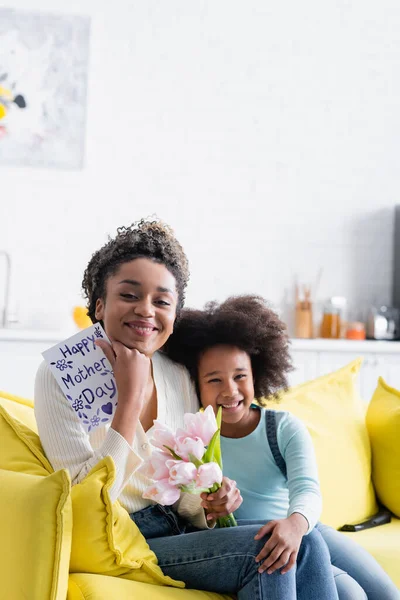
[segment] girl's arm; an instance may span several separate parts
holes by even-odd
[[[318,477],[317,465],[313,443],[310,435],[306,427],[299,419],[288,413],[284,413],[280,419],[277,431],[278,445],[286,463],[289,494],[289,503],[288,516],[299,513],[308,521],[307,534],[312,530],[320,517],[322,509],[322,501]]]
[[[317,466],[312,440],[304,424],[298,419],[288,413],[277,413],[277,439],[280,452],[285,460],[287,472],[287,481],[289,492],[289,504],[288,515],[286,519],[270,521],[259,530],[255,539],[260,539],[267,534],[272,534],[255,560],[260,563],[259,572],[273,573],[276,569],[281,569],[282,574],[287,573],[296,563],[298,552],[302,538],[313,529],[320,515],[322,506],[321,496],[318,479]]]

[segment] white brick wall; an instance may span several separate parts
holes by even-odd
[[[321,265],[324,269],[318,298],[334,294],[347,295],[352,306],[366,306],[373,301],[390,301],[393,206],[399,201],[400,79],[397,74],[400,60],[400,4],[395,0],[360,0],[325,3],[314,0],[267,3],[263,0],[243,2],[183,0],[132,2],[125,0],[72,0],[67,4],[50,0],[36,0],[35,8],[92,15],[86,159],[86,168],[79,172],[14,169],[0,169],[0,247],[8,249],[13,259],[12,304],[26,325],[52,318],[67,326],[71,306],[79,301],[80,277],[90,254],[116,226],[155,212],[172,224],[189,254],[193,273],[187,303],[201,305],[204,301],[244,291],[257,291],[284,308],[291,295],[294,274],[312,281]],[[13,0],[14,8],[31,8],[31,0]]]

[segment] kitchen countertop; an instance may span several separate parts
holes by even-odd
[[[79,331],[78,329],[72,329],[68,331],[36,330],[5,328],[0,328],[0,342],[4,341],[13,342],[52,342],[57,343],[73,335]]]
[[[291,338],[291,347],[295,350],[306,351],[355,352],[366,352],[389,353],[400,353],[400,341],[366,340],[329,339],[321,338],[307,339]]]
[[[358,341],[343,339],[325,339],[321,338],[309,339],[305,339],[291,338],[291,346],[293,350],[306,351],[331,351],[344,352],[348,351],[363,352],[394,353],[400,353],[400,341],[382,341],[368,340]],[[66,331],[40,330],[36,330],[5,328],[0,328],[0,341],[13,342],[51,342],[56,343],[68,338],[80,330],[72,328]]]

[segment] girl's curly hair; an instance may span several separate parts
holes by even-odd
[[[116,236],[108,241],[101,249],[94,253],[84,273],[82,284],[83,292],[88,304],[88,315],[94,324],[96,322],[95,313],[96,302],[98,298],[105,298],[106,292],[106,282],[109,276],[115,274],[121,264],[137,258],[147,258],[155,262],[163,264],[175,278],[178,295],[177,316],[184,305],[185,291],[189,278],[189,268],[187,258],[181,246],[175,237],[172,229],[166,224],[160,220],[152,220],[142,219],[127,227],[118,227]]]
[[[187,367],[198,389],[197,368],[200,355],[206,350],[217,345],[231,345],[243,350],[250,356],[256,397],[259,403],[264,406],[268,403],[266,399],[271,396],[277,396],[282,389],[288,389],[287,375],[293,369],[289,352],[289,341],[285,325],[262,297],[251,295],[244,295],[228,298],[224,303],[209,302],[203,310],[187,309],[183,310],[173,332],[164,348],[165,353],[173,360]]]

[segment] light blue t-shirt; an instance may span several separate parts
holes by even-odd
[[[315,454],[312,441],[307,429],[301,421],[286,411],[276,411],[277,433],[278,446],[286,463],[287,475],[286,479],[275,462],[267,439],[265,409],[256,409],[261,411],[260,420],[255,430],[244,438],[229,438],[221,436],[221,446],[224,475],[235,480],[243,498],[243,504],[234,512],[237,519],[267,520],[282,519],[296,512],[302,514],[309,523],[308,533],[314,527],[320,516],[322,505]]]

